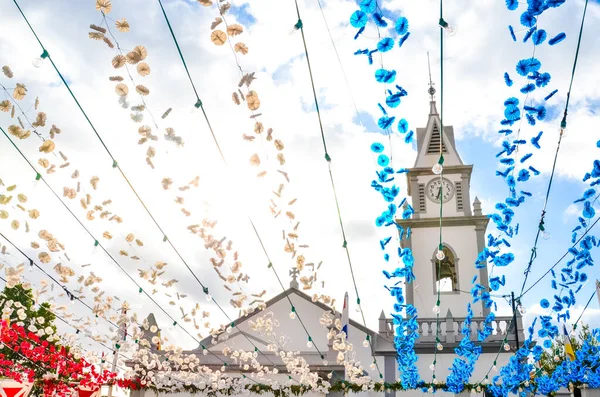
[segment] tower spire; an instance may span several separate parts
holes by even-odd
[[[431,69],[430,65],[429,52],[427,52],[428,63],[429,79],[429,85],[428,92],[430,96],[430,101],[433,102],[434,102],[434,96],[436,92],[435,87],[434,89],[431,75]]]

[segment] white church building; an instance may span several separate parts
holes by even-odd
[[[475,197],[471,202],[470,182],[474,165],[464,164],[457,150],[453,126],[443,126],[444,133],[440,134],[441,123],[435,101],[431,99],[429,116],[425,127],[417,129],[417,156],[414,166],[407,174],[408,189],[415,212],[411,219],[397,219],[400,226],[412,228],[412,238],[403,241],[413,251],[416,281],[406,285],[405,298],[418,309],[418,337],[415,347],[421,379],[431,381],[431,369],[436,343],[436,316],[432,310],[437,300],[437,288],[442,291],[439,338],[444,348],[437,355],[436,378],[445,381],[455,356],[454,350],[462,338],[460,331],[467,312],[467,305],[472,299],[470,292],[472,279],[476,274],[481,284],[487,287],[488,276],[486,267],[477,270],[474,264],[478,254],[485,247],[485,236],[489,218],[482,213],[480,201]],[[220,369],[222,352],[225,343],[233,349],[255,350],[253,344],[262,352],[257,358],[262,365],[277,366],[282,383],[288,379],[285,366],[277,355],[268,351],[269,341],[252,329],[250,322],[270,311],[279,322],[278,332],[287,335],[286,351],[299,351],[310,365],[311,371],[319,373],[325,379],[333,370],[335,374],[331,382],[344,378],[344,367],[336,363],[337,354],[327,337],[327,330],[318,322],[324,312],[332,309],[319,302],[313,302],[310,296],[299,290],[297,281],[292,277],[289,289],[266,302],[266,309],[236,320],[235,326],[227,340],[212,344],[210,337],[201,342],[214,354],[202,355],[202,347],[185,353],[196,354],[204,365]],[[373,352],[384,381],[392,383],[399,379],[392,319],[386,314],[387,308],[380,313],[378,329],[370,330],[350,318],[349,325],[349,341],[353,344],[357,359],[372,379],[379,383],[379,372],[370,368],[372,361],[371,350],[362,346],[367,334],[372,342]],[[483,353],[477,363],[471,382],[482,381],[496,358],[498,369],[514,354],[516,343],[524,341],[522,319],[517,312],[515,329],[511,317],[496,317],[493,334],[481,344]],[[480,302],[472,306],[473,312],[471,338],[475,341],[489,311]],[[443,200],[443,241],[446,257],[437,273],[435,254],[438,248],[439,218],[439,199]],[[432,173],[432,166],[439,160],[440,144],[445,159],[443,180]],[[308,348],[306,334],[298,319],[290,319],[290,302],[295,307],[312,338],[312,346]],[[394,395],[422,396],[422,390],[385,393],[387,397]],[[227,372],[239,377],[245,371],[231,367]],[[501,347],[506,336],[511,349],[507,352]],[[358,395],[382,395],[375,392],[363,392]],[[156,324],[152,314],[149,322]],[[490,379],[498,373],[491,371]],[[442,187],[442,195],[437,194]]]

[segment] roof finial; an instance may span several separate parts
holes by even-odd
[[[430,65],[429,52],[427,52],[428,61],[429,79],[430,79],[429,83],[429,87],[428,92],[430,96],[430,99],[433,103],[434,99],[434,96],[436,92],[435,88],[433,86],[434,83],[432,82],[431,71]]]
[[[292,267],[294,268],[290,269],[289,273],[292,278],[291,282],[290,283],[290,288],[294,288],[298,289],[299,288],[299,284],[297,280],[297,276],[298,276],[300,272],[297,267]]]

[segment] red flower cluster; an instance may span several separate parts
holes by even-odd
[[[78,385],[95,388],[105,384],[116,384],[122,387],[128,387],[135,388],[137,382],[117,378],[117,374],[106,370],[98,372],[95,366],[82,358],[75,358],[68,347],[61,346],[41,340],[36,334],[27,331],[22,327],[15,324],[10,325],[3,323],[0,328],[0,342],[10,351],[15,353],[0,354],[0,375],[22,382],[35,383],[44,389],[44,395],[56,395],[60,397],[71,394]]]

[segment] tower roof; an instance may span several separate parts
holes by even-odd
[[[429,115],[426,127],[416,129],[417,137],[417,150],[418,154],[415,163],[414,168],[430,168],[439,161],[440,151],[444,157],[444,166],[451,166],[464,165],[462,160],[456,149],[454,135],[454,131],[452,126],[443,126],[443,134],[441,130],[442,123],[437,108],[435,100],[432,95],[430,102],[430,108]]]

